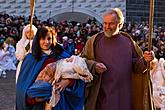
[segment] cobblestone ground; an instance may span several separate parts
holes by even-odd
[[[15,71],[8,71],[7,73],[7,77],[5,78],[0,77],[0,110],[14,110],[15,106],[14,108],[15,104]]]

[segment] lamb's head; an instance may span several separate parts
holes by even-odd
[[[85,61],[85,58],[79,57],[80,56],[75,56],[73,64],[74,66],[73,67],[76,72],[87,82],[91,82],[89,81],[93,80],[93,76],[92,75],[89,71],[87,65]]]

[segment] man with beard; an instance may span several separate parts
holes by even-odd
[[[147,74],[143,71],[146,70],[146,62],[154,60],[154,53],[147,51],[143,54],[141,50],[138,46],[127,33],[124,33],[119,31],[122,27],[124,22],[124,18],[122,13],[119,8],[115,8],[103,14],[104,25],[103,23],[104,32],[101,32],[91,37],[87,42],[80,56],[87,58],[88,67],[91,71],[93,75],[94,79],[91,83],[87,84],[85,90],[85,110],[149,110],[149,102],[147,80]]]

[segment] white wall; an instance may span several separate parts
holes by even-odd
[[[90,15],[91,16],[95,17],[98,21],[102,22],[102,14],[107,10],[114,7],[118,7],[122,9],[124,13],[124,17],[126,14],[126,0],[41,0],[36,0],[35,5],[35,13],[39,19],[44,20],[48,19],[50,15],[50,11],[51,13],[51,17],[56,16],[56,15],[68,12],[78,12]],[[0,12],[5,12],[10,15],[22,15],[29,16],[30,14],[30,0],[0,0]],[[72,1],[73,1],[75,2],[73,3]]]

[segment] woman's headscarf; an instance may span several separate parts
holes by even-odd
[[[20,39],[24,40],[27,40],[27,38],[25,34],[26,32],[30,30],[30,24],[29,24],[25,26],[22,33],[22,38]],[[34,36],[36,34],[37,30],[37,29],[33,24],[32,26],[32,31],[34,32]]]

